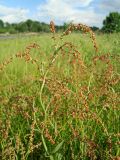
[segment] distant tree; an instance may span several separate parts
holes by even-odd
[[[41,26],[42,32],[50,32],[50,30],[49,25],[43,22],[42,21]]]
[[[95,26],[94,26],[90,28],[94,31],[99,31],[99,28]]]
[[[33,28],[33,23],[35,23],[31,20],[29,19],[25,22],[27,25],[29,33],[30,32],[31,32]]]
[[[6,22],[5,24],[1,19],[0,22],[0,33],[6,33],[6,32],[10,33],[14,34],[12,33],[28,32],[46,32],[46,33],[50,32],[50,29],[49,24],[47,24],[43,22],[35,21],[29,19],[23,22],[17,23],[11,23],[13,24]],[[70,23],[65,23],[62,25],[57,25],[55,26],[56,30],[56,32],[62,32],[66,30],[71,23],[72,25],[72,22],[68,22]],[[98,30],[98,28],[96,27],[90,27],[94,30]],[[77,32],[76,30],[75,32]]]
[[[120,13],[116,12],[113,12],[108,15],[110,16],[107,16],[105,20],[103,22],[103,26],[102,30],[105,32],[111,33],[116,32],[120,32]]]
[[[6,22],[5,24],[4,22],[4,27],[7,28],[8,28],[12,25],[10,23]]]
[[[36,21],[33,21],[32,30],[32,32],[38,32],[42,31],[42,28],[40,22]]]
[[[66,30],[63,29],[63,25],[56,25],[55,27],[57,32],[62,32]]]
[[[65,23],[64,22],[63,27],[64,32],[68,27],[70,24],[71,23]]]
[[[28,27],[26,23],[24,22],[20,22],[22,23],[16,24],[15,29],[16,30],[19,32],[27,32],[28,31]]]
[[[0,28],[4,28],[4,23],[1,19],[0,22]]]

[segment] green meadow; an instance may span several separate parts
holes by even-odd
[[[14,38],[0,39],[0,158],[4,160],[77,160],[117,160],[120,156],[120,33],[108,34],[96,33],[96,40],[98,48],[98,51],[96,52],[89,34],[75,33],[71,34],[59,39],[60,34],[56,34],[56,39],[52,38],[52,34],[40,34],[32,36],[17,36]]]

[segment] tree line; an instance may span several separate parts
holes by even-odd
[[[14,33],[31,32],[46,32],[46,33],[50,32],[49,26],[50,25],[43,22],[35,21],[29,19],[24,22],[17,23],[13,23],[11,24],[7,22],[2,22],[4,21],[0,20],[0,33],[9,33],[13,34]],[[120,32],[120,13],[116,12],[111,12],[113,13],[109,13],[109,15],[104,19],[103,23],[103,27],[101,29],[97,27],[94,27],[96,26],[90,27],[94,30],[92,31],[98,31],[110,33],[116,32]],[[58,32],[65,31],[66,29],[69,25],[69,23],[64,23],[64,24],[60,26],[61,25],[57,25],[56,27],[56,31]]]

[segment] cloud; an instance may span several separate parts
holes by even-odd
[[[12,23],[15,22],[19,22],[27,19],[27,15],[29,12],[29,10],[27,9],[16,8],[8,7],[1,5],[0,6],[0,19],[1,19],[6,22]]]
[[[101,24],[102,18],[103,20],[103,15],[95,12],[94,8],[90,6],[91,2],[93,2],[93,0],[58,0],[47,0],[45,4],[39,5],[38,10],[38,16],[40,21],[44,21],[44,20],[49,23],[49,22],[51,19],[58,23],[68,22],[72,21],[76,23],[84,23],[88,25],[95,25],[100,26]]]
[[[68,4],[77,6],[78,5],[82,7],[85,7],[90,5],[90,3],[94,0],[64,0],[65,3],[69,3]]]
[[[109,12],[116,11],[120,11],[120,0],[100,0],[102,1],[96,0],[42,0],[40,3],[37,8],[30,9],[20,8],[16,7],[17,8],[9,7],[8,7],[1,3],[0,8],[0,19],[1,19],[6,22],[11,22],[9,23],[24,21],[29,18],[33,19],[34,20],[38,20],[40,21],[49,23],[51,21],[49,20],[54,20],[56,24],[62,24],[65,22],[69,22],[73,21],[75,23],[81,23],[86,24],[92,26],[94,26],[92,25],[100,27],[102,26],[102,22],[109,13]],[[5,0],[0,0],[0,2],[3,1]],[[28,8],[29,8],[29,4],[28,3]],[[23,5],[24,7],[24,3],[23,1]],[[18,5],[17,3],[16,6]]]
[[[120,0],[102,0],[100,4],[101,9],[104,9],[106,11],[111,11],[109,12],[116,11],[120,11]]]

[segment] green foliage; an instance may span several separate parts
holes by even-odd
[[[36,21],[35,21],[28,19],[28,20],[24,22],[16,23],[8,24],[10,23],[4,23],[1,19],[0,22],[0,33],[6,33],[4,32],[15,33],[30,32],[50,32],[49,27],[49,25],[45,23],[41,22],[43,23]]]
[[[4,27],[4,23],[1,19],[0,21],[0,28],[3,28]]]
[[[6,33],[6,29],[4,28],[0,28],[0,33]]]
[[[25,23],[20,23],[16,25],[15,28],[18,32],[27,32],[28,30],[27,24]]]
[[[90,28],[94,31],[99,31],[99,28],[95,26],[94,26]]]
[[[107,16],[105,20],[103,22],[103,26],[102,30],[105,32],[111,33],[116,32],[120,32],[120,13],[116,12],[113,12],[108,15],[110,16]]]
[[[1,19],[0,22],[0,33],[12,33],[10,34],[17,33],[32,32],[44,32],[48,33],[50,32],[49,25],[43,22],[36,21],[28,19],[29,20],[27,20],[23,22],[17,23],[13,23],[11,24],[7,22],[5,24]],[[62,32],[66,30],[71,23],[65,23],[62,25],[56,25],[56,32]],[[94,26],[90,28],[94,31],[98,31],[99,29],[100,28]],[[76,30],[75,32],[77,32]]]
[[[38,22],[38,21],[27,20],[26,22],[22,22],[18,24],[16,24],[15,29],[19,32],[49,32],[49,26],[47,24]]]

